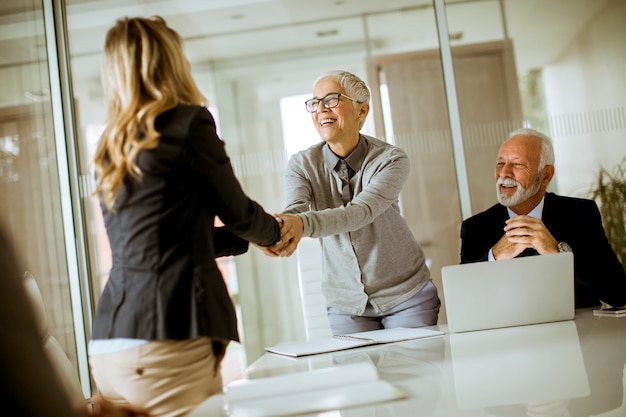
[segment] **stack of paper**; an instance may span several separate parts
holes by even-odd
[[[403,341],[436,336],[444,334],[443,332],[435,330],[423,328],[393,328],[340,335],[327,338],[298,343],[288,343],[264,348],[269,352],[295,357],[336,351],[364,346]]]
[[[626,307],[606,307],[604,308],[599,309],[595,309],[593,310],[593,314],[594,316],[605,317],[626,317]]]
[[[234,381],[225,388],[229,415],[236,417],[252,417],[287,416],[340,409],[403,398],[407,396],[405,392],[385,381],[380,380],[375,367],[369,362],[360,362],[306,372],[302,372],[259,379]]]

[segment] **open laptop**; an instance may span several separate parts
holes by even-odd
[[[482,262],[445,266],[441,269],[449,332],[453,333],[524,325],[560,321],[573,319],[575,314],[574,289],[573,253],[565,253],[531,256],[491,262]]]

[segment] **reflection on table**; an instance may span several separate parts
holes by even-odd
[[[624,391],[626,374],[626,318],[594,317],[590,308],[576,312],[576,320],[561,322],[455,334],[297,358],[266,354],[250,366],[243,375],[245,379],[256,379],[295,373],[304,373],[326,368],[362,362],[375,365],[380,378],[406,391],[408,395],[405,399],[365,406],[306,415],[322,417],[393,417],[422,415],[448,417],[462,416],[613,417],[625,417]],[[225,394],[212,397],[189,416],[228,416]],[[439,330],[448,331],[444,324]]]
[[[559,322],[449,335],[450,346],[458,409],[473,409],[484,408],[488,416],[517,415],[516,410],[522,415],[565,415],[571,399],[589,396],[590,390],[576,327],[573,321]]]

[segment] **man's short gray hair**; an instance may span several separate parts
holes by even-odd
[[[546,135],[534,129],[530,128],[520,128],[513,131],[509,134],[509,139],[515,136],[528,136],[535,137],[541,139],[541,145],[542,149],[540,157],[540,163],[539,170],[543,169],[547,165],[554,165],[555,161],[554,151],[551,139]]]

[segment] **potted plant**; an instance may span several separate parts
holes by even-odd
[[[591,190],[591,197],[598,203],[602,217],[603,223],[607,237],[617,256],[626,269],[626,156],[621,163],[614,167],[613,171],[611,172],[603,167],[598,172],[596,181]]]

